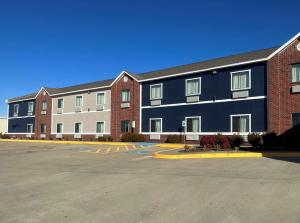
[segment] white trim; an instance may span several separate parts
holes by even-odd
[[[149,121],[149,133],[161,133],[162,132],[163,124],[163,119],[161,118],[150,118]],[[160,126],[160,129],[161,127],[160,132],[151,132],[151,121],[154,120],[160,120],[161,124],[160,122],[161,125]]]
[[[27,132],[27,133],[27,134],[31,134],[34,133],[33,128],[33,124],[27,124],[26,126],[26,130],[28,131],[28,126],[31,126],[32,130],[32,132]]]
[[[41,92],[41,91],[45,90],[44,91],[50,96],[49,92],[43,87],[41,87],[41,88],[34,98],[35,100],[37,97]]]
[[[140,93],[139,106],[139,113],[140,111],[139,116],[139,133],[143,132],[142,131],[142,84],[139,84],[139,88],[140,92],[138,93]]]
[[[106,122],[104,121],[96,121],[96,134],[104,134],[104,133],[106,130]],[[100,122],[104,123],[104,132],[102,133],[97,133],[97,123],[101,123]]]
[[[36,116],[34,115],[30,116],[24,116],[12,117],[8,117],[8,119],[14,119],[27,118],[33,118]]]
[[[251,122],[252,118],[252,114],[232,114],[234,115],[230,115],[230,129],[231,133],[235,134],[246,133],[252,132],[252,120]],[[242,116],[248,116],[249,118],[249,131],[247,132],[233,132],[232,130],[233,126],[232,117],[240,117]]]
[[[165,132],[157,133],[151,132],[153,133],[149,132],[141,132],[141,134],[148,135],[156,135],[154,134],[163,135],[185,135],[183,134],[190,135],[198,135],[202,136],[207,135],[215,135],[219,134],[226,135],[232,135],[236,133],[232,132],[198,132],[192,133],[176,132]],[[237,133],[240,135],[247,135],[251,132],[247,132],[245,133]],[[259,134],[263,134],[266,132],[256,132]]]
[[[247,90],[251,89],[251,69],[246,69],[248,70],[242,70],[231,72],[230,71],[231,79],[231,91],[238,91]],[[233,89],[233,81],[232,76],[239,73],[243,73],[241,72],[248,72],[249,78],[249,86],[245,88],[237,89]]]
[[[99,91],[101,92],[96,92],[96,105],[105,105],[106,103],[106,91]],[[98,101],[97,102],[98,94],[104,94],[104,103],[103,104],[99,104],[97,103]]]
[[[25,135],[29,133],[14,133],[8,132],[4,134],[13,135],[23,135],[24,134]],[[33,135],[36,133],[31,133],[29,134]]]
[[[202,90],[201,88],[202,82],[201,77],[199,77],[195,78],[185,79],[185,96],[194,96],[201,95]],[[198,88],[199,92],[195,94],[187,94],[187,82],[192,80],[196,80],[197,79],[199,80],[199,84]]]
[[[75,95],[75,106],[74,107],[81,107],[82,108],[84,104],[83,97],[83,95]],[[81,97],[82,98],[81,103],[81,104],[82,105],[78,106],[76,104],[77,99],[76,101],[77,97]]]
[[[9,104],[7,104],[7,127],[6,132],[10,131],[9,130]]]
[[[75,122],[74,125],[74,134],[82,134],[83,130],[83,123],[81,122]],[[82,130],[78,133],[76,133],[76,124],[80,124],[79,123],[81,124],[81,129],[79,130]]]
[[[101,134],[105,135],[109,135],[112,133],[108,132],[101,133],[91,132],[76,133],[74,132],[65,132],[61,134],[61,133],[51,132],[51,135],[62,134],[60,135],[76,135],[74,134],[83,135],[99,135],[99,134],[103,135]]]
[[[7,99],[5,100],[7,104],[17,103],[18,102],[22,102],[30,100],[35,100],[35,98],[30,98],[26,99],[22,99],[13,101],[9,101],[9,99]]]
[[[30,101],[32,102],[28,102],[27,105],[27,113],[31,112],[32,114],[34,111],[34,102]],[[31,111],[29,111],[29,104],[32,104],[33,106],[33,110]]]
[[[197,133],[201,132],[202,119],[201,116],[191,116],[189,117],[185,117],[186,126],[184,128],[185,133],[192,133],[197,134]],[[198,125],[199,131],[199,132],[187,132],[187,119],[191,119],[192,118],[198,118],[199,122],[199,127]]]
[[[69,115],[76,114],[81,113],[79,114],[94,113],[108,112],[112,111],[109,109],[105,109],[107,110],[97,111],[88,111],[74,112],[68,112],[60,114],[55,113],[51,115],[54,116]]]
[[[55,127],[56,131],[57,132],[57,125],[60,124],[62,125],[62,132],[61,133],[57,133],[58,134],[63,134],[64,132],[64,123],[60,122],[57,122]]]
[[[268,97],[266,96],[256,96],[254,97],[243,98],[235,99],[222,99],[213,101],[213,100],[202,101],[189,103],[184,103],[168,104],[157,106],[142,106],[141,109],[147,109],[152,108],[152,109],[164,107],[184,106],[187,105],[204,104],[217,103],[232,102],[241,101],[252,100],[265,99]]]
[[[153,84],[149,86],[150,90],[150,100],[159,100],[163,98],[163,83],[158,83],[160,84]],[[153,88],[155,86],[161,86],[161,94],[159,95],[162,95],[158,98],[152,98],[152,92],[151,94],[152,90],[152,86]]]
[[[137,79],[128,72],[126,71],[122,71],[114,80],[111,84],[110,87],[114,85],[114,83],[118,81],[123,75],[127,75],[138,82],[139,82]]]
[[[53,97],[54,97],[56,96],[70,94],[83,92],[87,91],[91,91],[99,89],[108,88],[112,87],[109,85],[105,86],[92,88],[83,89],[72,91],[60,93],[49,95]]]
[[[57,97],[59,98],[55,98],[57,103],[56,105],[56,109],[55,107],[56,111],[58,109],[64,109],[64,101],[65,103],[64,97]],[[62,99],[63,100],[62,107],[63,108],[58,108],[58,100],[59,100]],[[53,97],[53,99],[54,99],[54,98]]]

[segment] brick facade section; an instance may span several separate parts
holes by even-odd
[[[41,124],[45,124],[46,126],[46,138],[44,139],[50,139],[51,131],[51,119],[52,103],[52,99],[48,94],[46,91],[42,90],[37,96],[36,98],[35,115],[35,139],[40,139],[41,131]],[[47,107],[46,114],[44,115],[41,114],[42,106],[42,102],[45,101],[47,102]]]
[[[300,94],[291,94],[292,80],[292,64],[300,63],[300,53],[297,49],[297,46],[300,42],[298,38],[282,51],[280,52],[268,61],[268,128],[270,131],[274,131],[279,134],[284,132],[292,127],[292,113],[300,113]]]
[[[120,141],[121,134],[121,121],[126,120],[135,121],[135,128],[132,129],[133,133],[139,133],[140,129],[139,130],[140,122],[140,84],[135,80],[129,76],[124,73],[113,85],[111,89],[111,134],[115,141]],[[126,90],[126,89],[130,90],[130,108],[121,108],[121,94],[122,90]],[[124,82],[124,77],[128,78],[127,82]]]

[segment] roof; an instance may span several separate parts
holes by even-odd
[[[138,74],[140,75],[134,75],[136,76],[138,80],[143,80],[155,78],[162,78],[171,75],[202,70],[207,70],[219,67],[226,66],[233,64],[243,63],[243,62],[260,60],[265,59],[279,48],[280,47],[272,47],[274,48],[270,48],[259,50],[243,53],[235,55],[223,57],[195,63],[184,65],[154,71]]]
[[[23,96],[15,97],[17,98],[8,99],[8,101],[9,103],[17,101],[22,101],[27,100],[34,99],[37,93],[37,92],[29,94]]]

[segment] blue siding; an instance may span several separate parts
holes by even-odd
[[[185,91],[185,80],[188,79],[198,77],[202,77],[201,92],[200,101],[213,100],[216,96],[216,100],[225,99],[229,99],[232,97],[231,92],[231,76],[230,72],[251,69],[251,88],[249,92],[249,97],[258,96],[267,96],[266,69],[266,63],[262,62],[264,63],[259,63],[225,69],[219,70],[217,74],[213,75],[211,71],[207,72],[200,73],[171,78],[152,81],[143,83],[142,90],[142,106],[150,106],[150,85],[154,84],[163,83],[163,95],[162,104],[182,103],[186,102]]]
[[[15,104],[19,104],[19,116],[27,116],[28,114],[28,103],[30,102],[34,102],[36,101],[32,100],[28,100],[30,101],[22,101],[14,103],[9,104],[9,117],[13,117],[13,113],[14,107]],[[35,103],[34,104],[33,116],[35,113]]]
[[[35,131],[35,127],[34,129],[35,123],[35,119],[34,117],[30,117],[28,118],[19,118],[9,119],[8,122],[8,132],[11,133],[26,133],[27,131],[27,124],[33,124],[34,131]]]
[[[163,118],[163,124],[162,126],[163,132],[181,132],[181,124],[185,117],[194,116],[201,116],[201,132],[230,132],[230,115],[237,114],[252,114],[252,132],[262,132],[267,130],[267,115],[266,111],[267,101],[266,99],[260,99],[256,100],[240,101],[219,103],[201,104],[180,106],[168,107],[164,107],[150,108],[142,109],[142,132],[149,132],[149,118]]]

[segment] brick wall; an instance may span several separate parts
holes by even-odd
[[[111,134],[115,141],[119,141],[121,134],[121,121],[126,120],[135,121],[135,127],[133,130],[134,133],[139,133],[140,120],[140,86],[138,82],[129,76],[124,74],[113,84],[111,91]],[[126,89],[130,90],[130,108],[121,108],[121,92]],[[124,81],[124,78],[127,79],[127,81]]]
[[[36,139],[40,139],[41,131],[41,124],[46,124],[47,127],[46,132],[46,139],[50,139],[51,131],[51,119],[52,103],[52,99],[48,94],[46,91],[42,90],[39,94],[36,99],[35,114],[35,137]],[[42,106],[42,102],[45,101],[47,102],[47,107],[46,114],[41,114]]]
[[[276,132],[280,134],[292,127],[292,113],[300,112],[300,94],[291,94],[292,80],[292,75],[291,64],[300,63],[300,53],[296,48],[300,41],[299,39],[291,43],[287,48],[280,52],[268,61],[268,129]]]

